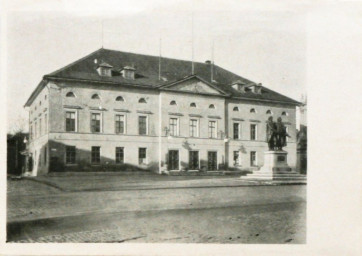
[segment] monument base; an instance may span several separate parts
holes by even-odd
[[[266,151],[264,154],[264,164],[261,169],[245,176],[241,176],[242,179],[247,179],[268,180],[287,180],[291,181],[300,180],[306,180],[305,176],[293,171],[287,164],[287,152],[282,150],[278,151]]]

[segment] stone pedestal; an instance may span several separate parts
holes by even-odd
[[[242,179],[248,179],[269,180],[305,180],[305,176],[292,171],[292,169],[288,166],[287,159],[287,151],[266,151],[264,154],[264,164],[259,170],[245,176],[241,176]]]

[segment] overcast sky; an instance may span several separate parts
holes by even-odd
[[[272,4],[263,1],[239,3],[223,1],[172,1],[166,4],[161,1],[141,1],[137,4],[94,1],[79,1],[75,3],[64,1],[51,1],[37,5],[16,5],[16,0],[13,4],[16,11],[8,13],[7,20],[7,84],[8,130],[17,123],[19,119],[27,119],[28,115],[23,106],[30,95],[44,75],[62,67],[102,47],[102,19],[104,24],[103,35],[103,47],[111,49],[153,55],[159,55],[160,36],[162,40],[162,56],[190,60],[192,55],[192,9],[194,14],[194,60],[202,62],[212,58],[212,44],[214,40],[214,60],[216,64],[235,73],[300,101],[301,94],[306,94],[306,14],[309,6],[305,4],[283,4],[279,1]]]

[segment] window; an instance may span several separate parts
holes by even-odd
[[[47,99],[47,95],[45,95],[44,97],[45,101]]]
[[[37,121],[35,121],[34,124],[34,138],[37,138]]]
[[[250,113],[256,113],[256,111],[253,107],[251,110],[250,108]]]
[[[91,163],[94,164],[99,164],[100,162],[100,147],[98,146],[92,146],[91,151]]]
[[[37,108],[35,105],[35,110],[36,112]]]
[[[42,103],[42,102],[40,100],[39,105],[40,107]]]
[[[68,111],[66,113],[66,131],[69,132],[75,132],[76,130],[76,112]]]
[[[271,115],[272,114],[271,110],[267,110],[266,113],[267,114]]]
[[[139,126],[139,135],[147,135],[147,116],[139,116],[138,120]]]
[[[236,105],[233,109],[233,111],[234,111],[238,112],[239,110],[239,109]]]
[[[257,158],[256,153],[255,151],[251,151],[250,154],[250,165],[253,166],[257,166]]]
[[[115,154],[116,163],[121,164],[125,163],[124,162],[124,148],[122,147],[116,147],[116,153],[115,151],[116,156]]]
[[[281,115],[284,116],[288,116],[287,112],[283,111]]]
[[[216,138],[216,121],[209,121],[208,130],[208,134],[209,138]]]
[[[241,165],[240,156],[240,152],[238,151],[233,151],[233,162],[234,166],[239,166]]]
[[[139,164],[146,164],[146,148],[139,148]]]
[[[73,97],[74,99],[75,95],[73,92],[68,92],[66,95],[66,97]]]
[[[138,102],[141,103],[147,103],[145,99],[144,98],[140,98]]]
[[[257,138],[257,125],[255,124],[251,124],[250,127],[250,139],[252,140],[256,140]]]
[[[122,101],[123,103],[124,99],[122,96],[118,96],[116,99],[116,101]]]
[[[116,115],[115,118],[115,133],[120,134],[124,134],[125,132],[125,116],[123,115]]]
[[[170,105],[177,105],[176,101],[172,100],[170,103]]]
[[[42,120],[43,119],[39,118],[39,136],[43,135],[42,134]]]
[[[102,67],[100,68],[101,76],[111,76],[111,69],[106,68]]]
[[[178,136],[178,118],[170,118],[169,121],[169,127],[170,135],[173,136]]]
[[[44,165],[46,165],[47,161],[47,148],[45,145],[44,150]]]
[[[214,104],[210,104],[209,107],[209,109],[215,109],[215,108]]]
[[[29,129],[29,140],[32,140],[33,136],[32,124],[31,126],[30,124]]]
[[[100,133],[101,131],[101,114],[99,113],[91,113],[91,132],[96,133]]]
[[[240,139],[240,123],[233,123],[233,139]]]
[[[44,132],[47,133],[48,131],[48,126],[47,113],[45,113],[44,118]]]
[[[91,98],[92,99],[100,99],[99,95],[97,94],[93,94]]]
[[[66,164],[75,164],[76,158],[76,147],[74,146],[66,146],[66,150],[65,161]]]
[[[195,104],[194,102],[190,104],[190,107],[192,107],[196,108],[196,102]]]
[[[198,120],[196,119],[190,119],[190,137],[197,137],[199,136],[198,131]]]

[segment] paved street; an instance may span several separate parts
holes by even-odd
[[[26,180],[8,182],[8,242],[183,242],[206,243],[301,243],[305,242],[305,216],[306,186],[302,185],[270,186],[245,186],[189,188],[169,189],[155,188],[146,190],[94,191],[67,192],[42,183]],[[218,179],[223,180],[227,183],[227,179]]]

